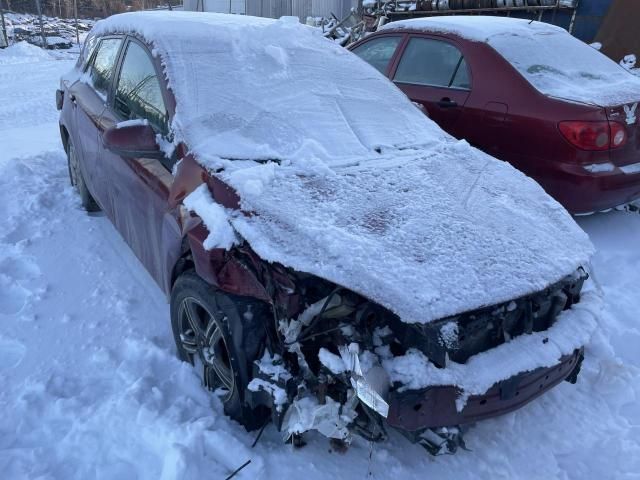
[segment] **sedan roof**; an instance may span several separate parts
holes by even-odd
[[[185,142],[203,164],[215,168],[225,159],[279,160],[284,161],[308,157],[319,158],[328,163],[353,158],[375,157],[380,148],[411,146],[441,140],[446,135],[430,121],[378,71],[334,42],[324,38],[320,30],[300,24],[297,18],[270,19],[196,12],[141,12],[113,16],[96,24],[95,33],[135,33],[153,45],[153,54],[161,57],[169,84],[175,95],[177,104],[172,126],[177,140]]]
[[[457,16],[417,18],[392,22],[385,25],[380,29],[385,30],[397,29],[406,30],[426,31],[435,33],[450,34],[472,41],[487,42],[491,36],[505,34],[529,34],[533,32],[541,33],[566,32],[562,28],[546,23],[508,17],[475,15],[471,16],[461,15]]]

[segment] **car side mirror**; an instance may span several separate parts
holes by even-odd
[[[163,155],[156,141],[156,135],[153,129],[149,124],[145,123],[122,122],[107,129],[103,135],[103,142],[105,147],[110,151],[123,157],[136,157],[159,158]]]

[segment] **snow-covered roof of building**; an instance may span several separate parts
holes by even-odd
[[[487,43],[516,68],[518,72],[543,94],[576,102],[605,106],[616,106],[640,101],[640,78],[634,76],[598,51],[572,36],[565,29],[542,22],[495,16],[451,16],[445,17],[409,19],[390,23],[384,26],[383,30],[403,29],[455,35],[467,40]]]
[[[163,62],[177,105],[172,127],[178,140],[184,140],[199,163],[212,170],[240,193],[242,209],[254,213],[249,218],[237,211],[214,212],[195,197],[186,202],[203,218],[215,217],[209,231],[220,228],[220,214],[228,214],[228,221],[263,259],[313,274],[364,295],[397,313],[404,321],[421,323],[539,291],[587,262],[593,250],[588,239],[562,207],[544,193],[536,183],[508,165],[453,139],[422,114],[390,81],[361,59],[325,38],[318,31],[295,22],[213,14],[175,13],[120,14],[96,25],[97,32],[134,31],[151,41]]]

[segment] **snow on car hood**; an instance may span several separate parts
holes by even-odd
[[[263,259],[316,275],[357,292],[395,312],[404,321],[421,323],[539,291],[587,262],[593,250],[589,240],[560,205],[547,196],[539,186],[513,168],[452,139],[425,116],[382,74],[352,53],[323,37],[319,31],[292,21],[202,13],[148,12],[117,15],[97,23],[93,33],[134,32],[154,44],[154,54],[160,56],[177,105],[172,125],[177,141],[185,141],[196,160],[234,187],[241,196],[243,210],[254,213],[250,216],[217,209],[205,209],[218,228],[225,221],[219,216],[226,213],[234,227]],[[196,210],[208,196],[201,195],[189,202]]]
[[[595,49],[569,34],[566,30],[546,23],[520,19],[490,16],[459,16],[453,17],[411,19],[385,24],[384,29],[397,28],[451,34],[473,41],[487,43],[509,62],[538,91],[548,96],[606,107],[638,102],[640,98],[640,79],[629,72]]]
[[[254,212],[252,216],[234,215],[230,222],[261,257],[326,279],[355,291],[388,308],[408,323],[422,323],[505,301],[541,290],[588,262],[594,250],[587,236],[560,205],[552,199],[532,180],[508,165],[470,147],[466,142],[450,139],[430,147],[382,153],[379,158],[330,168],[323,163],[314,168],[308,164],[232,165],[220,175],[240,193],[243,210]]]

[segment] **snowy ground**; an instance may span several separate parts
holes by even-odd
[[[434,459],[396,434],[385,444],[374,446],[371,461],[368,443],[358,440],[346,454],[331,453],[326,439],[311,436],[308,447],[298,450],[282,445],[278,434],[269,426],[256,448],[250,448],[255,436],[222,415],[220,402],[202,390],[193,369],[175,359],[166,299],[104,216],[86,216],[68,183],[66,160],[59,141],[54,97],[59,75],[72,66],[69,59],[54,58],[36,49],[12,47],[0,54],[0,413],[0,479],[124,479],[223,478],[247,460],[252,462],[235,478],[416,478],[495,479],[499,478],[582,479],[640,479],[640,248],[640,214],[613,213],[579,219],[600,251],[594,260],[598,280],[606,295],[607,307],[598,332],[587,349],[585,364],[577,385],[563,384],[518,412],[477,425],[466,437],[471,451]]]

